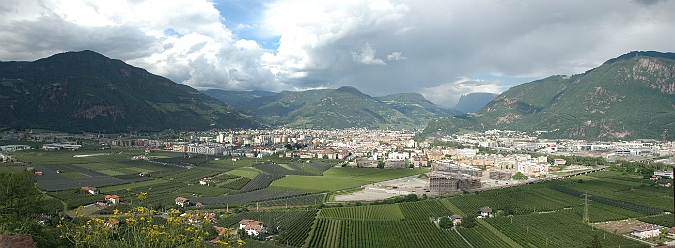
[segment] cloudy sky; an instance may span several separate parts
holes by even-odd
[[[395,93],[418,92],[440,106],[453,106],[461,95],[473,92],[502,92],[512,86],[556,74],[575,74],[596,67],[608,59],[636,50],[675,51],[675,1],[646,0],[602,1],[575,0],[557,1],[530,0],[475,1],[419,0],[301,0],[295,1],[245,0],[206,1],[202,0],[0,0],[0,61],[34,60],[64,51],[92,50],[198,89],[255,90],[281,91],[353,86],[374,97]]]

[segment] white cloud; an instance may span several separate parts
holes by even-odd
[[[407,58],[408,57],[401,56],[401,52],[392,52],[392,54],[387,55],[387,60],[397,60],[395,61],[402,60],[406,60]]]
[[[383,60],[376,58],[375,57],[375,50],[371,48],[369,44],[366,44],[363,48],[361,53],[352,52],[352,59],[356,62],[361,64],[372,65],[386,65],[386,64]]]
[[[64,51],[94,50],[112,58],[117,58],[155,73],[200,89],[211,88],[247,90],[260,89],[273,91],[318,88],[336,88],[343,85],[355,86],[367,94],[378,95],[406,92],[420,92],[435,102],[448,106],[454,104],[461,94],[476,92],[500,92],[503,86],[526,82],[524,78],[542,78],[552,74],[566,74],[579,73],[599,65],[606,60],[634,50],[675,51],[675,1],[643,0],[611,2],[577,0],[545,2],[524,0],[487,2],[477,1],[352,0],[292,0],[264,2],[264,12],[258,13],[259,19],[224,26],[236,18],[222,15],[216,8],[218,4],[207,0],[144,1],[32,0],[5,0],[0,7],[0,60],[34,60]],[[238,32],[254,32],[260,37],[279,37],[277,50],[264,49],[261,45],[276,41],[237,37]],[[239,5],[253,4],[261,1],[240,1]]]
[[[502,92],[502,86],[499,85],[500,81],[492,80],[471,79],[463,77],[455,81],[421,89],[421,93],[424,97],[440,106],[447,107],[451,107],[457,104],[460,96],[472,93],[477,93],[482,92],[498,94]]]

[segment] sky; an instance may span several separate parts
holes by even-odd
[[[283,1],[261,0],[0,0],[0,61],[30,61],[67,51],[92,50],[198,89],[289,91],[352,86],[371,96],[413,92],[420,93],[439,106],[453,107],[461,95],[477,92],[500,93],[513,86],[554,75],[577,74],[601,65],[604,61],[632,51],[675,52],[675,0],[628,0],[606,1],[571,0],[562,1],[544,0],[487,0],[483,1],[411,0],[295,0]]]

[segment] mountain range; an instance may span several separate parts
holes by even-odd
[[[152,74],[143,69],[131,66],[119,60],[111,59],[92,51],[62,53],[31,62],[0,62],[0,129],[12,129],[21,130],[32,128],[73,132],[92,131],[116,132],[137,131],[158,131],[166,129],[205,130],[212,128],[257,128],[261,124],[252,116],[185,85],[177,84],[166,78]]]
[[[235,105],[254,114],[269,125],[302,128],[313,128],[336,129],[344,128],[399,129],[423,129],[429,120],[440,117],[446,117],[462,113],[457,111],[440,108],[417,93],[408,93],[396,94],[380,97],[373,97],[363,93],[354,87],[344,86],[337,89],[329,89],[298,91],[285,91],[277,93],[262,91],[238,91],[208,90],[203,92],[229,104]]]
[[[675,116],[675,54],[655,52],[632,52],[607,61],[600,66],[580,74],[569,76],[554,76],[513,87],[498,96],[484,107],[474,113],[432,120],[424,131],[423,135],[442,135],[466,131],[476,131],[494,129],[503,129],[523,131],[543,131],[543,137],[607,140],[645,138],[661,139],[666,129],[674,130]]]
[[[607,61],[598,67],[577,75],[567,76],[559,75],[516,86],[502,93],[478,110],[474,111],[495,95],[487,93],[462,96],[456,108],[468,113],[440,108],[416,92],[373,97],[348,86],[332,89],[281,92],[208,90],[202,93],[188,86],[174,83],[168,79],[91,51],[61,53],[31,62],[0,62],[0,130],[45,129],[70,132],[97,132],[158,131],[166,129],[201,130],[216,128],[255,128],[269,126],[334,129],[346,128],[395,129],[424,129],[422,135],[444,135],[457,132],[502,129],[525,131],[539,131],[544,137],[557,138],[608,139],[661,138],[675,124],[675,54],[655,52],[632,52]]]

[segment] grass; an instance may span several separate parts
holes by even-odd
[[[112,186],[102,187],[98,189],[103,193],[108,192],[115,191],[124,190],[128,188],[134,188],[145,187],[149,186],[163,183],[168,182],[167,180],[159,179],[154,179],[156,180],[152,180],[137,182],[125,184]]]
[[[242,167],[244,168],[240,168],[232,170],[227,172],[227,174],[243,177],[249,178],[251,179],[258,175],[260,173],[259,170],[256,169],[251,167]]]
[[[0,163],[0,173],[11,173],[25,171],[26,169],[26,165],[18,165],[11,163]]]
[[[108,169],[99,171],[101,173],[111,176],[115,176],[128,174],[130,173],[123,173],[119,171]]]
[[[300,191],[311,192],[315,192],[334,191],[358,187],[367,184],[419,174],[427,170],[409,169],[378,169],[356,168],[330,168],[323,173],[323,176],[307,176],[289,175],[283,178],[277,180],[272,183],[271,187],[280,189]]]

